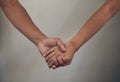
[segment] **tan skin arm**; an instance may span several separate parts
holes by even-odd
[[[63,53],[58,49],[60,48],[55,47],[57,48],[53,48],[54,50],[54,52],[50,54],[48,54],[52,51],[49,51],[46,55],[46,60],[50,68],[53,67],[51,68],[55,68],[61,66],[69,65],[72,60],[73,57],[76,51],[87,41],[92,37],[102,28],[104,24],[110,20],[118,11],[119,13],[120,7],[120,0],[106,0],[106,1],[102,7],[94,14],[91,16],[89,20],[85,23],[80,31],[66,44],[67,51],[64,53]],[[56,57],[57,59],[55,59]],[[57,61],[58,60],[58,63]]]
[[[33,22],[28,14],[21,4],[20,4],[18,0],[0,0],[0,6],[3,11],[13,25],[22,33],[37,46],[39,50],[42,54],[43,56],[44,54],[48,49],[52,48],[52,47],[57,45],[58,46],[62,49],[61,50],[65,51],[65,48],[63,43],[60,39],[56,38],[49,38],[41,32]]]
[[[90,18],[84,25],[80,31],[74,36],[70,42],[74,45],[75,49],[77,50],[87,41],[97,33],[103,26],[107,21],[108,23],[108,20],[112,18],[120,9],[120,0],[106,0],[105,4],[92,16]]]
[[[29,16],[26,11],[21,5],[18,1],[19,0],[0,0],[1,7],[8,18],[16,28],[20,31],[28,38],[36,45],[38,44],[39,40],[41,40],[47,37],[34,25],[34,24]]]

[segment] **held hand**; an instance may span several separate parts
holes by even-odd
[[[54,47],[48,51],[47,50],[47,54],[45,58],[47,63],[48,63],[49,68],[51,68],[55,69],[56,67],[69,65],[70,64],[72,60],[76,50],[75,50],[73,46],[70,42],[66,44],[66,50],[67,48],[66,52],[62,52],[59,47],[55,46],[57,47]]]
[[[64,43],[59,39],[57,38],[45,38],[45,39],[39,42],[37,46],[38,48],[38,49],[42,55],[43,56],[45,56],[45,54],[47,51],[55,46],[58,46],[59,47],[61,51],[65,52],[66,50]]]

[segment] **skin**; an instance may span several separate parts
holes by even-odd
[[[67,43],[66,44],[67,51],[65,52],[61,52],[59,48],[57,47],[55,47],[50,50],[45,54],[46,56],[46,61],[51,69],[51,66],[54,70],[57,67],[62,66],[69,65],[71,62],[73,58],[76,51],[84,44],[99,31],[104,25],[106,23],[118,12],[119,12],[120,8],[120,0],[106,0],[106,1],[100,9],[92,15],[86,23],[85,23],[80,31]]]
[[[38,49],[43,56],[44,56],[45,52],[46,52],[50,49],[55,46],[57,46],[62,50],[60,51],[64,51],[66,50],[65,47],[64,43],[58,38],[49,38],[39,30],[37,26],[35,25],[26,11],[23,7],[19,2],[18,0],[0,0],[0,6],[3,11],[10,21],[15,27],[17,29],[22,33],[30,40],[38,47]]]
[[[71,62],[75,54],[75,49],[71,43],[70,42],[66,43],[66,52],[61,52],[58,46],[55,47],[48,51],[46,57],[45,55],[46,61],[48,64],[49,68],[51,68],[55,69],[56,67],[69,65]]]

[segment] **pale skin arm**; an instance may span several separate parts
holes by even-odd
[[[85,23],[80,31],[65,45],[68,46],[69,43],[71,46],[71,48],[67,47],[67,49],[68,50],[64,53],[61,52],[60,54],[59,48],[55,49],[54,47],[54,50],[58,50],[53,52],[54,54],[55,55],[51,54],[51,55],[49,54],[50,52],[47,54],[46,53],[46,57],[48,64],[50,67],[51,69],[51,67],[56,68],[56,67],[61,66],[68,65],[70,61],[71,63],[72,59],[71,57],[73,57],[76,51],[92,37],[102,28],[104,24],[110,20],[118,11],[119,13],[120,7],[120,0],[106,0],[106,1],[102,7],[94,14],[91,16],[89,20]],[[66,59],[64,58],[64,54],[67,57],[70,57]],[[56,55],[60,55],[61,53],[61,56],[57,56],[57,59],[55,59],[56,57]],[[71,49],[72,50],[74,51],[70,53],[69,53]],[[48,56],[47,56],[48,54],[50,55]],[[58,61],[55,60],[59,59],[58,60]],[[70,54],[67,54],[68,53]],[[59,62],[59,65],[58,64]]]
[[[18,0],[0,0],[0,6],[3,11],[8,18],[15,27],[22,33],[37,46],[40,52],[40,54],[41,52],[43,56],[45,52],[54,46],[56,46],[56,45],[60,47],[61,49],[61,50],[65,51],[65,47],[63,43],[60,39],[56,38],[49,38],[41,32],[38,28],[33,22],[28,14],[21,4],[20,4]]]

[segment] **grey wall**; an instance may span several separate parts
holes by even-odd
[[[0,13],[0,29],[1,37],[0,35],[1,43],[1,49],[0,58],[0,82],[120,82],[119,75],[120,77],[120,61],[119,63],[120,55],[120,46],[119,41],[120,43],[120,36],[119,38],[120,32],[120,13],[119,13],[108,22],[96,35],[83,46],[80,49],[76,54],[71,65],[63,68],[61,68],[54,70],[50,70],[45,62],[43,58],[39,53],[36,47],[19,32],[16,30],[6,18],[3,14],[1,10]],[[19,0],[26,9],[37,26],[47,35],[51,37],[57,37],[61,38],[64,42],[66,42],[72,38],[79,30],[85,22],[105,1],[106,0],[28,0]]]

